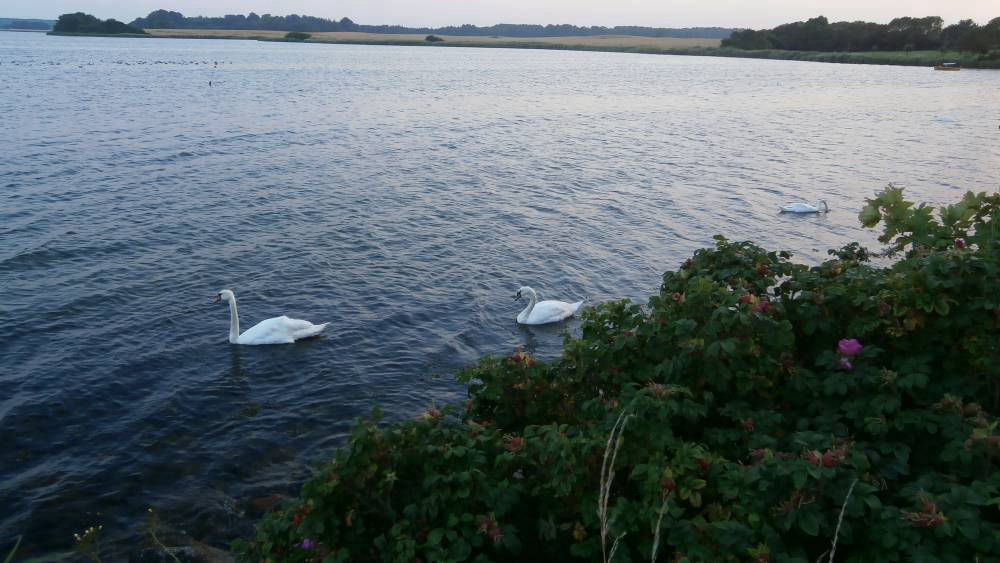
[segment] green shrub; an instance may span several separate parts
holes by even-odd
[[[444,41],[444,39],[438,36],[432,34],[425,37],[425,41],[432,42],[439,42]]]
[[[287,33],[283,38],[287,41],[304,41],[311,38],[311,34],[308,33],[292,31]]]
[[[1000,60],[1000,49],[991,49],[987,54],[980,55],[980,59],[991,61],[995,61]]]
[[[142,29],[128,25],[113,19],[101,20],[91,15],[80,12],[61,14],[53,27],[53,32],[62,33],[105,34],[131,34],[146,35],[147,33]]]
[[[866,226],[884,225],[882,240],[901,259],[888,266],[876,266],[856,242],[831,253],[831,259],[814,268],[794,263],[788,255],[717,237],[716,248],[700,250],[677,270],[665,273],[660,291],[644,307],[627,301],[608,302],[584,312],[580,338],[566,337],[562,358],[547,364],[522,353],[486,359],[459,374],[471,394],[461,414],[430,410],[415,421],[382,428],[376,415],[355,425],[350,442],[303,487],[301,497],[258,523],[256,538],[234,545],[239,558],[249,561],[440,561],[491,560],[746,561],[984,561],[1000,558],[1000,474],[995,467],[1000,439],[994,414],[1000,403],[1000,256],[995,245],[1000,195],[971,194],[934,216],[930,207],[911,205],[891,186],[869,202],[860,216]]]

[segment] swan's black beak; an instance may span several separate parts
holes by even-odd
[[[519,292],[514,296],[514,300],[518,300],[522,297],[520,292]]]
[[[218,303],[220,302],[221,298],[221,294],[217,294],[213,299],[212,302],[213,304]]]

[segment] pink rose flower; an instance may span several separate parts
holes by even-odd
[[[837,353],[846,358],[851,358],[860,354],[863,349],[862,344],[856,339],[842,339],[838,342]]]

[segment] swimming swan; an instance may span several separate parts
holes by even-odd
[[[530,299],[527,307],[519,313],[516,320],[519,324],[536,325],[552,323],[561,321],[573,315],[582,305],[584,301],[573,303],[551,300],[538,302],[538,293],[529,286],[521,286],[514,298],[516,300],[526,296]]]
[[[231,290],[223,289],[214,298],[213,303],[217,303],[221,300],[228,302],[231,315],[229,342],[233,344],[248,345],[281,344],[293,343],[297,340],[318,335],[329,323],[316,325],[304,320],[292,319],[286,316],[282,316],[263,320],[240,335],[239,321],[235,295]]]
[[[822,212],[824,213],[829,212],[829,208],[825,200],[819,200],[815,206],[804,203],[796,203],[785,205],[780,208],[780,212],[801,213],[817,213]]]

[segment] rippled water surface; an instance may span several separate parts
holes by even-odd
[[[516,327],[513,294],[522,283],[539,288],[548,298],[644,299],[658,287],[660,275],[720,234],[792,251],[809,263],[849,240],[874,241],[856,222],[863,199],[888,182],[906,185],[914,198],[933,203],[953,201],[966,190],[996,190],[1000,161],[1000,71],[944,73],[918,68],[530,50],[312,45],[234,41],[74,38],[0,33],[0,407],[0,541],[25,533],[24,556],[66,552],[73,532],[102,523],[106,541],[128,544],[148,506],[156,506],[169,526],[218,546],[247,530],[249,498],[293,490],[309,473],[309,464],[342,445],[351,420],[380,404],[392,421],[465,396],[449,375],[481,355],[523,347],[543,356],[557,355],[564,326],[528,329]],[[332,323],[323,337],[295,345],[236,348],[227,342],[228,310],[208,300],[224,286],[237,292],[244,326],[280,314]],[[827,217],[790,217],[774,213],[787,200],[822,198],[833,208]]]

